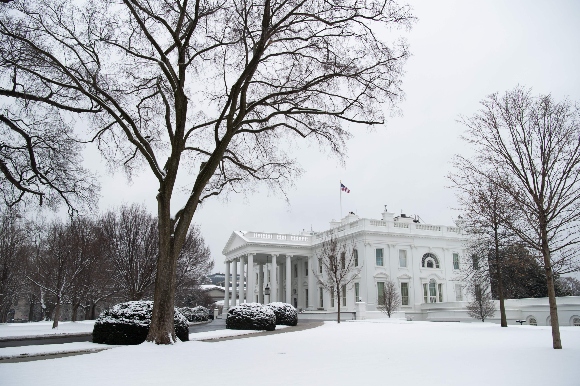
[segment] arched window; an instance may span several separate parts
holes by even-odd
[[[572,319],[571,325],[573,326],[580,327],[580,317],[576,316],[575,315]]]
[[[535,317],[532,316],[528,318],[528,324],[533,326],[537,326],[537,321]]]
[[[431,279],[428,283],[423,283],[423,287],[424,303],[431,303],[442,302],[442,284],[437,284],[435,280]]]
[[[439,268],[439,262],[437,257],[432,253],[427,253],[423,255],[422,260],[422,267],[433,268]]]

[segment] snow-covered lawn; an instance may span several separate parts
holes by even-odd
[[[0,339],[5,338],[30,337],[49,335],[60,335],[84,333],[92,333],[95,320],[87,320],[89,321],[69,322],[59,322],[59,325],[57,329],[52,329],[52,321],[42,322],[16,323],[0,324]]]
[[[30,362],[0,364],[0,377],[3,385],[37,385],[40,373],[43,385],[78,385],[78,378],[69,376],[72,372],[83,375],[82,386],[123,385],[178,385],[201,384],[258,385],[371,385],[379,384],[434,385],[541,385],[578,386],[580,382],[580,327],[561,327],[564,350],[552,350],[549,327],[514,326],[504,329],[495,324],[410,322],[376,323],[364,322],[328,323],[321,327],[289,333],[217,342],[192,341],[169,346],[157,346],[153,344],[120,347],[93,354]]]

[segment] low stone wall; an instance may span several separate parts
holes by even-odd
[[[314,320],[333,321],[337,321],[337,312],[331,311],[305,311],[298,313],[298,320]],[[354,320],[356,317],[356,313],[351,311],[341,311],[341,321]]]

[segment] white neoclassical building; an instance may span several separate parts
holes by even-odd
[[[368,311],[376,311],[378,299],[387,279],[393,280],[398,287],[402,300],[401,310],[409,319],[427,319],[427,313],[440,305],[465,301],[464,285],[460,280],[459,270],[466,238],[458,227],[421,224],[412,218],[384,211],[381,219],[361,218],[352,213],[338,221],[332,221],[329,226],[341,236],[354,241],[360,273],[351,287],[347,288],[341,299],[333,299],[328,291],[322,290],[312,272],[319,269],[317,251],[328,232],[303,232],[299,234],[287,234],[247,231],[234,231],[224,248],[226,277],[240,275],[240,287],[233,280],[231,294],[226,290],[225,308],[233,306],[239,297],[239,302],[257,302],[280,301],[291,303],[301,311],[312,312],[330,312],[337,309],[337,301],[341,301],[341,310],[354,312],[357,300],[364,302]]]

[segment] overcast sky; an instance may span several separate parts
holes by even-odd
[[[288,193],[289,205],[283,198],[265,191],[251,196],[231,195],[227,201],[217,199],[204,203],[192,220],[198,224],[216,262],[215,271],[224,271],[221,252],[233,230],[293,233],[312,228],[316,231],[327,229],[329,221],[340,217],[339,188],[340,179],[352,192],[343,195],[343,215],[352,210],[362,217],[379,218],[385,204],[395,213],[418,214],[426,223],[451,225],[457,214],[455,197],[445,176],[450,172],[452,155],[468,151],[459,137],[464,128],[456,121],[460,115],[472,115],[479,107],[479,101],[493,92],[504,92],[518,85],[532,88],[534,94],[550,93],[557,99],[568,98],[580,103],[580,1],[426,1],[410,1],[418,21],[407,35],[412,56],[407,63],[403,86],[407,99],[399,105],[403,116],[390,118],[386,125],[370,132],[364,127],[351,127],[355,137],[349,142],[345,168],[315,148],[305,148],[296,155],[301,161],[305,172]],[[99,172],[102,186],[100,205],[101,211],[127,202],[143,203],[152,213],[156,213],[156,196],[157,183],[149,171],[139,174],[130,185],[121,171],[111,176],[98,162],[99,158],[88,148],[86,158],[90,168]]]

